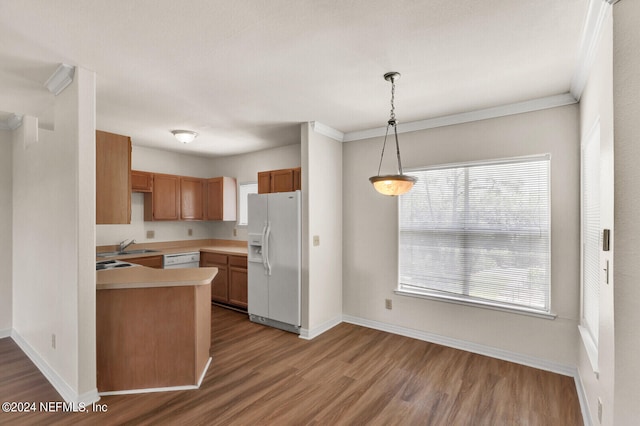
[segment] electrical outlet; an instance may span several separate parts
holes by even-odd
[[[598,419],[599,423],[602,423],[602,416],[603,406],[602,399],[600,398],[598,398],[598,404],[597,408],[598,412],[597,411]]]
[[[233,228],[233,236],[236,237],[237,235],[237,228]]]
[[[147,230],[146,234],[146,238],[149,239],[153,239],[155,236],[155,231],[153,230]]]
[[[385,299],[385,308],[389,310],[393,309],[392,308],[392,299]]]
[[[319,246],[320,244],[320,239],[318,235],[314,235],[313,238],[313,245],[315,246]]]
[[[192,236],[193,235],[193,231],[192,228],[188,228],[188,236]]]
[[[53,334],[51,336],[51,345],[53,349],[56,349],[56,336],[57,335]]]

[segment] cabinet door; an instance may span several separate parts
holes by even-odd
[[[126,262],[128,262],[140,265],[158,269],[163,269],[163,256],[148,256],[146,257],[137,258],[129,259],[125,259]]]
[[[152,192],[152,173],[141,171],[137,171],[131,170],[131,186],[132,192]]]
[[[230,267],[229,272],[229,303],[238,307],[244,308],[248,307],[248,277],[246,268]]]
[[[228,270],[226,266],[214,265],[206,265],[209,266],[214,266],[218,268],[218,273],[214,278],[211,285],[211,300],[226,303],[230,302],[229,301],[228,282]]]
[[[293,169],[293,190],[300,190],[302,189],[301,180],[301,168],[299,167]]]
[[[207,220],[223,220],[223,194],[224,186],[222,177],[218,178],[207,179]]]
[[[181,214],[181,219],[186,220],[204,220],[204,179],[181,177],[180,182],[181,186],[180,188],[181,206],[180,210]]]
[[[96,224],[129,224],[131,212],[131,184],[130,179],[131,169],[131,142],[129,137],[96,130]]]
[[[283,170],[277,170],[271,172],[271,192],[288,192],[293,190],[293,169],[285,169]]]
[[[259,172],[258,175],[258,193],[261,194],[266,193],[270,193],[271,191],[271,174],[270,170],[265,172]]]
[[[207,180],[207,211],[206,216],[207,220],[212,220],[235,221],[237,216],[236,195],[237,191],[235,178],[227,177],[212,178]]]
[[[155,174],[153,178],[152,208],[153,216],[153,220],[179,220],[180,216],[180,180],[179,176],[169,175]]]
[[[248,291],[247,258],[243,256],[229,256],[229,303],[235,306],[246,309],[248,306]]]

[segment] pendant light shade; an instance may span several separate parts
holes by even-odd
[[[392,82],[391,107],[390,118],[387,125],[378,171],[378,175],[368,178],[378,192],[384,195],[394,196],[401,195],[411,190],[417,179],[412,176],[403,175],[396,125],[394,100],[395,94],[395,82],[401,75],[396,72],[389,72],[384,75],[385,80]],[[390,128],[393,128],[393,133],[395,140],[397,159],[397,174],[393,175],[380,175],[380,171],[384,154],[386,143]]]
[[[405,175],[377,175],[379,176],[374,176],[369,179],[376,191],[384,195],[394,196],[397,195],[401,195],[411,190],[416,180],[414,177]]]

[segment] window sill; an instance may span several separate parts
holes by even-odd
[[[509,307],[495,303],[475,301],[471,301],[453,296],[446,296],[439,294],[424,292],[411,291],[403,289],[397,289],[393,292],[399,295],[426,299],[463,305],[473,307],[494,310],[516,314],[536,317],[551,320],[555,319],[556,315],[552,313],[546,313],[534,310],[520,309]]]
[[[598,359],[598,351],[597,346],[587,328],[580,325],[578,327],[580,335],[593,371],[597,378],[599,376]]]

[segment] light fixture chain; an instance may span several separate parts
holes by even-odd
[[[395,108],[394,104],[395,96],[395,79],[391,78],[392,87],[391,94],[391,103],[390,120],[395,121]]]
[[[387,126],[382,150],[380,160],[378,171],[378,175],[380,175],[381,166],[382,164],[385,150],[387,138],[389,130],[389,123]]]

